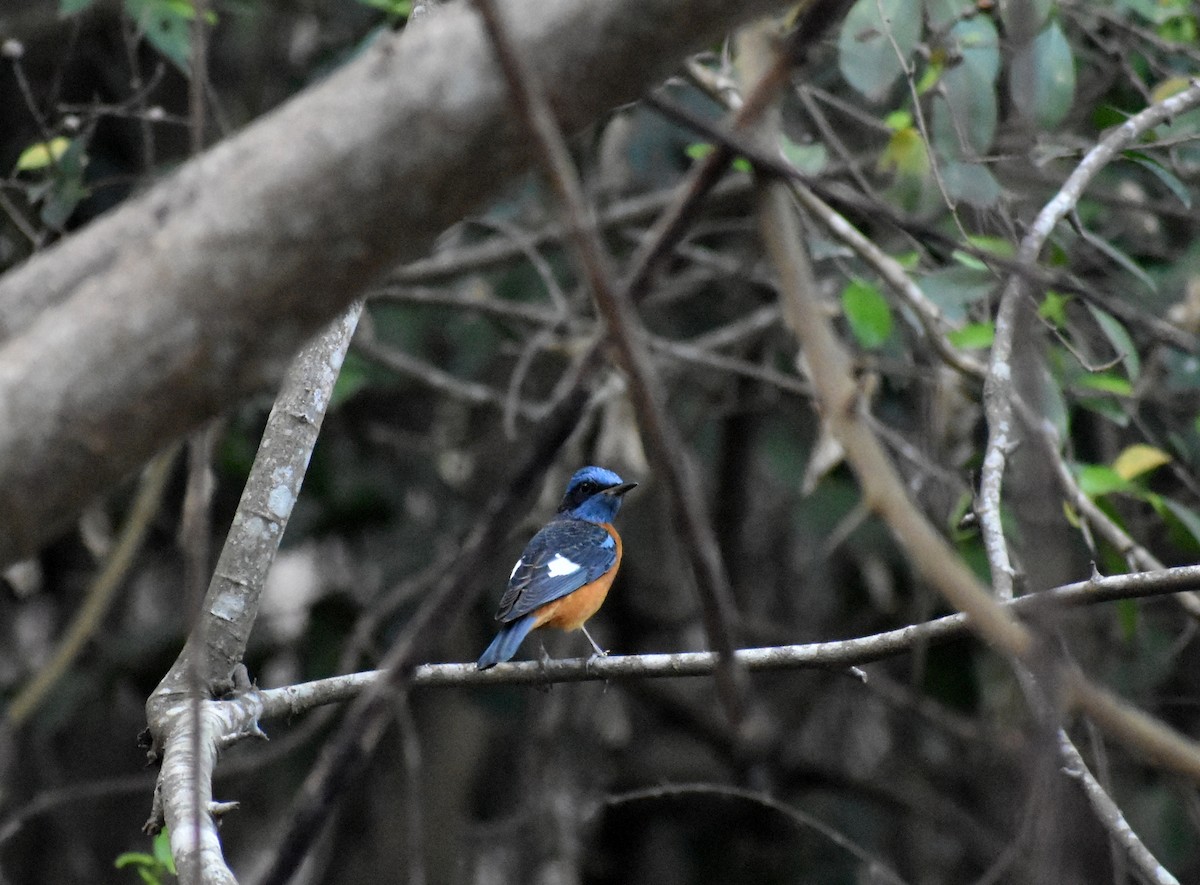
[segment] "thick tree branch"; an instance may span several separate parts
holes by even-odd
[[[82,504],[127,474],[162,446],[248,394],[272,386],[302,342],[392,264],[419,256],[440,231],[491,196],[529,162],[528,145],[504,98],[504,85],[472,12],[451,6],[411,33],[384,35],[358,59],[184,167],[152,189],[0,279],[0,493],[0,563],[30,553],[61,529]],[[559,124],[571,130],[645,89],[687,53],[745,19],[784,4],[778,0],[613,0],[509,0],[514,40],[548,90]]]

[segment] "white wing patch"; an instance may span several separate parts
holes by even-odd
[[[518,570],[522,567],[524,563],[523,558],[519,558],[513,568],[510,574],[510,582],[514,578]]]
[[[570,560],[558,553],[546,564],[547,572],[550,577],[557,577],[569,575],[581,569],[581,565]]]

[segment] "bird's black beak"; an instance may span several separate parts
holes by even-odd
[[[622,496],[633,489],[637,487],[638,483],[634,482],[626,482],[603,490],[603,494],[614,497],[618,497]]]

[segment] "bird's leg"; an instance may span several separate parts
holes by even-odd
[[[594,649],[594,656],[603,657],[607,656],[608,652],[600,647],[589,633],[584,625],[581,625],[580,628]]]

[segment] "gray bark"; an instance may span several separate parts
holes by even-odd
[[[303,342],[388,268],[421,255],[444,228],[484,202],[531,160],[522,128],[510,112],[501,77],[474,13],[458,6],[446,8],[410,34],[385,35],[355,61],[193,161],[135,199],[0,279],[0,564],[29,554],[61,530],[86,502],[124,477],[160,448],[250,394],[271,388]],[[776,0],[510,0],[504,7],[515,40],[548,91],[562,126],[573,130],[660,80],[685,53],[703,45],[739,22],[784,4]]]

